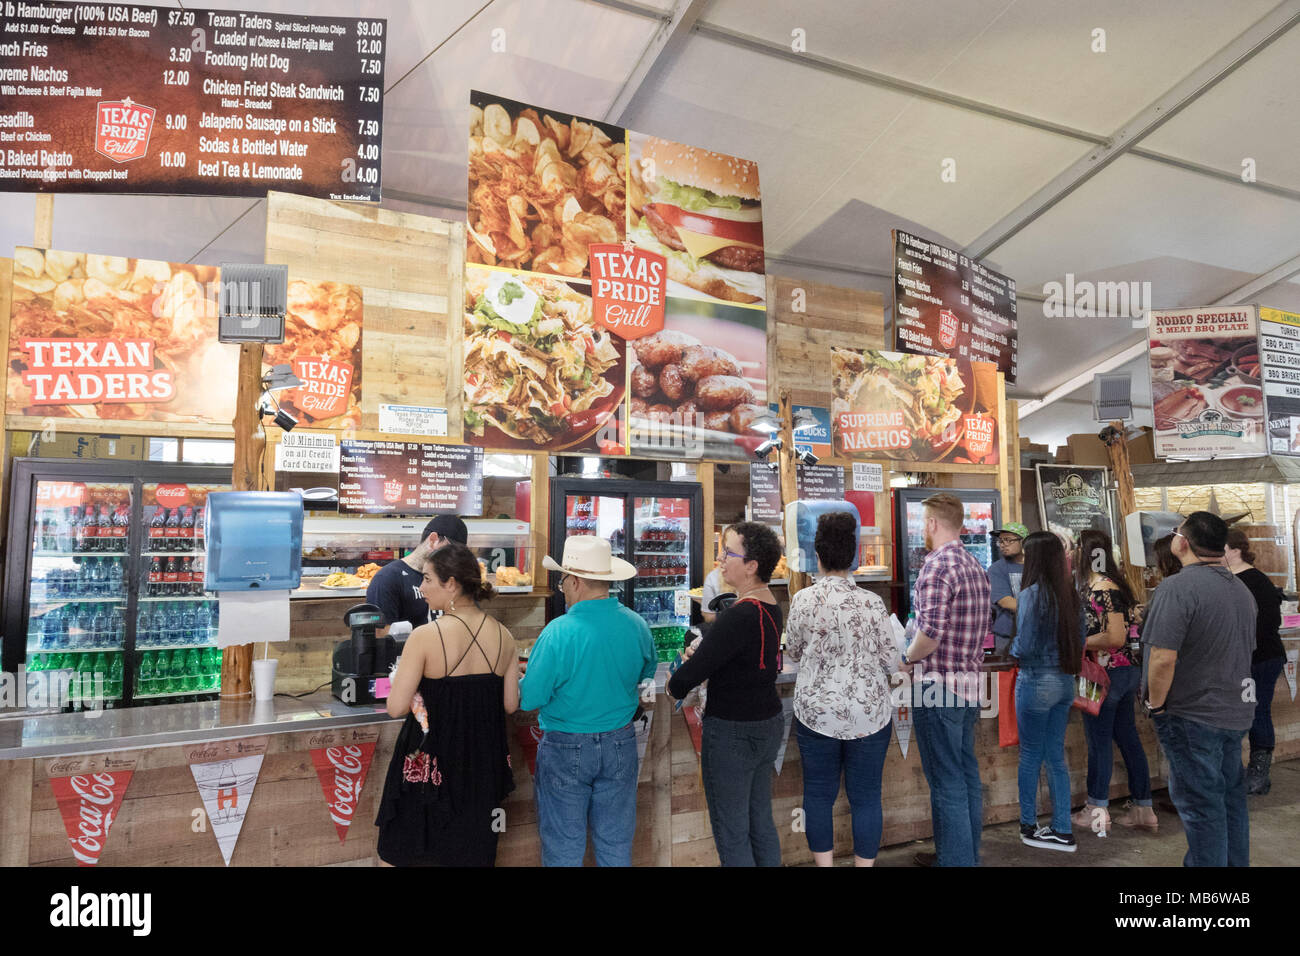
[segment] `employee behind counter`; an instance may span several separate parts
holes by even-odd
[[[423,529],[422,538],[414,550],[403,558],[389,562],[372,579],[367,587],[366,602],[380,608],[384,626],[377,636],[384,636],[395,622],[408,621],[412,629],[428,623],[431,619],[428,606],[420,590],[423,579],[424,564],[429,555],[452,541],[467,546],[468,532],[465,522],[459,516],[443,514],[433,517]]]

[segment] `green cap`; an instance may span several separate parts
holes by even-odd
[[[1014,534],[1023,540],[1028,536],[1029,532],[1026,526],[1019,522],[1006,522],[1003,527],[995,531],[993,535],[999,535],[1005,533]]]

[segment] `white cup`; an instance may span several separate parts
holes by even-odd
[[[254,683],[255,701],[269,701],[273,699],[275,678],[278,665],[278,659],[255,659],[252,663]]]

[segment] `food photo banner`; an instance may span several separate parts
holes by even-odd
[[[1267,418],[1268,450],[1271,454],[1292,457],[1300,456],[1300,315],[1262,306],[1259,310],[1259,352],[1254,363],[1244,360],[1238,363],[1239,375],[1248,376],[1245,380],[1263,387]]]
[[[832,348],[833,401],[831,413],[835,450],[839,456],[963,464],[996,464],[999,460],[997,367],[990,362],[963,362],[948,357],[838,348]]]
[[[5,2],[0,27],[0,190],[22,192],[149,193],[264,197],[270,188],[333,200],[378,202],[387,21],[366,19],[43,0],[39,3]]]
[[[1195,459],[1260,456],[1267,453],[1257,320],[1254,306],[1151,311],[1148,340],[1155,436],[1155,455],[1164,458]]]
[[[617,126],[480,92],[471,92],[464,341],[466,442],[496,449],[746,461],[765,436],[751,424],[766,415],[766,284],[758,168],[750,161],[625,130]]]
[[[961,360],[994,362],[1010,384],[1015,384],[1018,367],[1018,348],[1016,282],[953,249],[894,229],[894,349],[913,353],[951,357]]]
[[[217,308],[221,275],[216,267],[23,247],[14,252],[8,347],[7,414],[97,420],[229,425],[234,416],[239,346],[218,342]],[[266,346],[264,364],[289,364],[305,384],[277,395],[277,400],[303,424],[318,428],[344,428],[360,424],[363,306],[360,287],[339,283],[290,279],[284,343]]]

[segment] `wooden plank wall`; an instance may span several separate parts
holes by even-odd
[[[792,402],[830,408],[832,395],[831,346],[884,349],[886,345],[884,337],[884,303],[881,293],[866,292],[796,279],[768,275],[767,279],[768,327],[768,395],[774,402],[782,387],[790,387]]]
[[[288,265],[292,276],[355,283],[363,288],[364,312],[361,434],[377,431],[379,404],[408,404],[448,408],[449,436],[443,442],[461,443],[460,323],[463,272],[464,224],[349,203],[334,203],[274,191],[268,194],[266,262]]]

